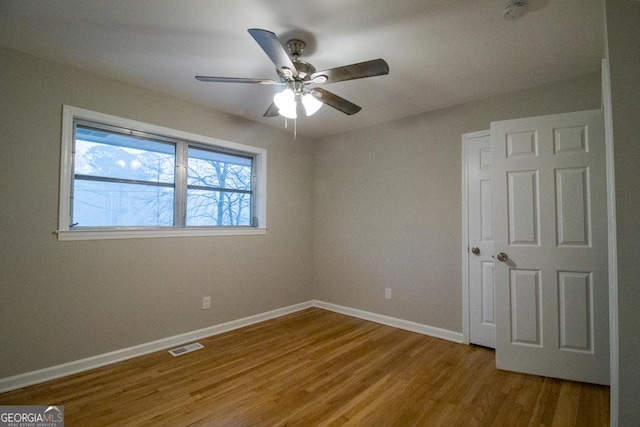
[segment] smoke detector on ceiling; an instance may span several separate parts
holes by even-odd
[[[503,17],[508,20],[514,20],[519,18],[525,14],[528,8],[528,0],[510,0],[506,6],[503,10]]]

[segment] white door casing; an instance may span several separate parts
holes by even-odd
[[[494,264],[493,253],[492,192],[492,170],[491,139],[489,131],[484,131],[463,135],[463,149],[466,157],[464,163],[465,167],[467,215],[464,219],[467,223],[466,255],[469,311],[469,343],[495,348],[494,282],[493,275]]]
[[[493,162],[493,210],[495,252],[507,254],[508,260],[495,263],[496,309],[496,363],[498,368],[579,381],[603,384],[609,383],[608,276],[607,267],[607,205],[603,111],[597,110],[491,123]]]

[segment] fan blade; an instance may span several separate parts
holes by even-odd
[[[248,31],[255,40],[275,65],[279,73],[287,77],[294,77],[298,75],[296,68],[282,44],[275,34],[270,31],[259,29],[249,29]]]
[[[352,115],[360,111],[361,107],[355,104],[324,89],[320,88],[314,88],[311,92],[315,98],[327,105],[328,105],[348,115]]]
[[[279,115],[279,108],[274,104],[276,103],[271,103],[271,104],[264,114],[263,117],[275,117]]]
[[[348,80],[384,75],[389,74],[389,65],[382,59],[373,60],[364,62],[330,69],[316,72],[311,75],[311,79],[317,83],[331,83]],[[323,81],[322,76],[326,77],[327,81]]]
[[[274,80],[268,79],[242,78],[223,77],[202,76],[196,76],[195,78],[200,81],[205,82],[235,83],[240,83],[263,84],[267,85],[280,84]]]

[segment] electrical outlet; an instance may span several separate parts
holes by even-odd
[[[203,296],[202,307],[203,310],[210,309],[211,305],[211,297],[209,296],[205,296],[204,298]]]
[[[392,299],[392,289],[390,288],[385,288],[385,299],[390,300]]]

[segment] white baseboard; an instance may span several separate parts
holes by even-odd
[[[313,300],[313,306],[358,318],[394,327],[400,329],[406,330],[458,343],[463,343],[463,334],[461,333],[435,327],[418,323],[396,318],[356,309],[316,300]]]
[[[175,347],[196,340],[216,335],[275,318],[312,307],[314,303],[310,301],[251,316],[198,330],[107,353],[58,365],[5,378],[0,379],[0,393],[9,391],[44,382],[107,365],[157,351]]]
[[[0,379],[0,393],[6,392],[111,364],[143,355],[177,346],[200,339],[220,334],[313,307],[319,308],[426,335],[455,342],[462,343],[462,333],[455,332],[409,321],[342,306],[322,301],[313,300],[232,321],[190,332],[103,354],[9,377]]]

